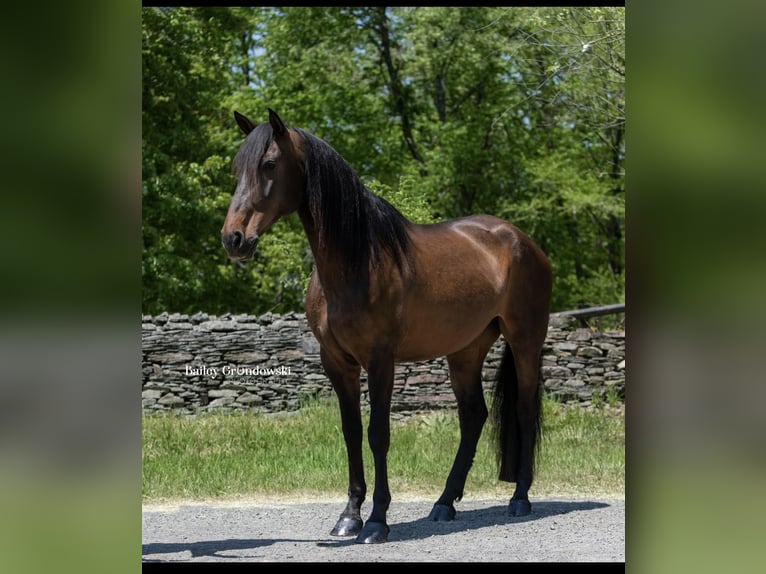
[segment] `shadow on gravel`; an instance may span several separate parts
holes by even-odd
[[[203,556],[215,556],[224,558],[228,557],[220,552],[246,550],[253,550],[254,554],[248,557],[258,557],[257,549],[279,542],[295,542],[306,543],[306,540],[274,539],[226,539],[222,540],[180,543],[151,543],[142,545],[142,562],[185,562],[192,558]],[[160,554],[164,555],[183,554],[177,557],[149,558],[146,557]],[[240,560],[244,555],[237,555],[230,558]],[[186,552],[191,552],[190,558]]]
[[[583,501],[573,502],[543,501],[533,503],[532,514],[522,517],[511,517],[506,514],[507,505],[461,511],[458,503],[456,507],[457,513],[454,521],[446,522],[437,522],[431,521],[424,517],[405,522],[390,522],[389,542],[417,540],[442,535],[448,535],[460,532],[505,524],[512,524],[532,521],[547,517],[566,514],[571,512],[591,510],[608,507],[608,503]],[[350,545],[355,543],[353,539],[343,539],[321,542],[317,545],[329,547],[341,547]]]
[[[593,510],[608,507],[608,503],[584,501],[533,501],[532,514],[522,517],[511,517],[506,514],[507,505],[500,505],[461,511],[459,502],[456,507],[457,513],[455,521],[445,522],[436,522],[428,520],[426,516],[405,522],[390,521],[389,542],[416,540],[506,524],[522,523],[572,512]],[[334,538],[312,541],[304,539],[271,539],[267,538],[255,539],[231,539],[178,543],[151,543],[142,545],[143,562],[182,562],[201,556],[214,556],[227,559],[226,551],[253,550],[252,554],[240,554],[230,557],[234,560],[245,558],[259,558],[258,549],[282,542],[312,543],[322,547],[335,548],[345,547],[355,544],[353,538]],[[155,555],[167,555],[162,558],[151,558]],[[173,557],[174,553],[182,556]]]
[[[608,507],[608,503],[584,501],[532,501],[532,513],[523,517],[512,517],[507,515],[507,505],[501,505],[461,511],[459,502],[456,506],[457,513],[454,521],[446,522],[433,522],[424,517],[406,522],[390,523],[391,531],[389,535],[389,542],[407,540],[413,540],[441,535],[447,535],[459,532],[506,524],[522,523],[536,520],[546,517],[566,514],[571,512],[592,510]]]

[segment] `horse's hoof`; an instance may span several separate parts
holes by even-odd
[[[385,523],[373,522],[368,521],[361,530],[356,539],[356,543],[363,543],[367,544],[376,543],[382,543],[387,542],[387,537],[389,532],[389,528]]]
[[[429,520],[434,521],[451,521],[455,519],[456,511],[454,507],[450,505],[440,504],[435,504],[428,517]]]
[[[525,516],[531,513],[531,504],[528,499],[518,499],[512,498],[509,504],[508,511],[508,516]]]
[[[350,517],[342,516],[337,523],[331,532],[331,535],[336,536],[355,536],[362,530],[363,522],[360,517]]]

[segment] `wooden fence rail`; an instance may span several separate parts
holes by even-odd
[[[608,305],[553,313],[550,315],[555,316],[569,316],[578,319],[582,324],[587,325],[587,319],[594,317],[613,314],[624,313],[625,311],[625,303],[620,303],[618,304]]]

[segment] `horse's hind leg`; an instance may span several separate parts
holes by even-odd
[[[515,491],[510,501],[508,511],[510,515],[522,516],[531,513],[531,505],[528,498],[528,492],[534,477],[534,463],[537,441],[540,432],[541,406],[541,391],[539,379],[539,369],[540,351],[534,348],[517,353],[516,366],[519,379],[518,412],[521,435],[521,447],[519,461],[519,468]]]
[[[449,368],[451,384],[457,400],[461,438],[456,456],[446,482],[445,488],[429,515],[429,520],[440,521],[449,521],[455,518],[454,502],[461,499],[468,473],[473,463],[477,446],[488,412],[484,398],[482,386],[481,371],[487,352],[500,333],[494,323],[484,333],[467,348],[447,357]]]
[[[510,349],[507,345],[498,377],[513,379],[514,384],[506,387],[506,393],[515,393],[515,396],[504,398],[510,401],[510,412],[506,412],[506,431],[511,433],[507,440],[502,459],[500,479],[517,483],[513,495],[509,503],[508,512],[510,516],[524,516],[531,512],[528,492],[533,482],[537,441],[540,433],[541,414],[540,361],[542,345],[536,338],[525,337],[514,342],[511,334],[504,328],[503,333],[510,342]]]
[[[550,264],[544,254],[530,241],[518,241],[512,251],[513,257],[509,271],[505,310],[499,318],[499,327],[506,341],[504,355],[498,372],[493,413],[502,432],[498,432],[501,460],[499,480],[517,483],[507,512],[513,516],[522,516],[532,512],[528,494],[534,475],[535,452],[541,427],[541,389],[540,366],[541,354],[547,333],[551,296],[552,277]]]

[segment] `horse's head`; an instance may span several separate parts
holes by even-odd
[[[301,137],[293,130],[288,129],[276,113],[269,108],[269,122],[258,125],[239,113],[234,114],[237,123],[247,137],[241,146],[234,161],[237,183],[221,232],[221,240],[230,258],[242,261],[253,258],[259,238],[280,218],[297,210],[304,196],[306,184],[305,167],[305,155]]]

